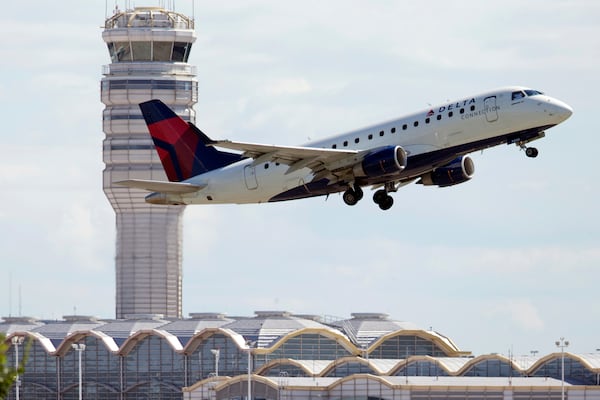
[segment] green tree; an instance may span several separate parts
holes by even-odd
[[[23,374],[24,371],[25,357],[20,364],[18,369],[15,369],[13,365],[11,368],[11,360],[8,360],[6,354],[9,348],[9,345],[4,334],[0,332],[0,399],[6,399],[18,375]]]

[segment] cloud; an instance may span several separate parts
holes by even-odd
[[[307,93],[313,89],[306,79],[300,78],[289,78],[287,79],[281,79],[271,82],[265,87],[265,91],[267,95],[275,96],[288,95],[293,95]]]
[[[511,299],[501,300],[491,307],[491,313],[493,318],[497,318],[499,320],[511,320],[517,327],[519,329],[527,331],[540,331],[544,329],[545,324],[539,310],[532,303],[530,299],[523,298],[519,299]]]

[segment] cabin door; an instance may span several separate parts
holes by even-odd
[[[496,102],[496,96],[491,96],[484,99],[484,108],[487,122],[494,122],[498,120],[498,108]]]
[[[252,190],[257,189],[258,185],[257,179],[256,176],[256,171],[254,166],[249,165],[244,168],[244,173],[245,183],[248,190]]]

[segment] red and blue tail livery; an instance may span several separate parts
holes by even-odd
[[[237,154],[218,151],[213,147],[206,145],[211,143],[211,140],[192,124],[185,121],[159,100],[152,100],[139,105],[168,179],[172,182],[181,182],[203,173],[240,161],[241,157]]]
[[[426,186],[449,187],[469,181],[475,173],[474,162],[467,154],[502,144],[516,144],[528,157],[535,158],[539,151],[527,144],[546,136],[546,131],[568,119],[573,111],[570,106],[539,91],[519,86],[512,86],[465,97],[405,115],[399,118],[299,146],[287,146],[211,139],[192,124],[186,122],[158,99],[142,103],[140,107],[169,181],[132,180],[116,182],[124,186],[156,192],[146,196],[146,201],[153,204],[240,204],[282,201],[340,193],[346,205],[355,205],[363,198],[365,186],[374,189],[373,200],[382,210],[390,209],[394,201],[390,194],[413,182]]]

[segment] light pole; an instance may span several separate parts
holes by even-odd
[[[215,356],[215,376],[219,377],[219,365],[220,349],[211,349],[211,353]]]
[[[16,400],[20,400],[20,387],[21,381],[20,383],[19,368],[19,346],[23,343],[24,337],[14,336],[11,340],[12,343],[15,347],[15,365],[16,375],[15,388]]]
[[[251,379],[252,367],[252,347],[258,342],[249,340],[245,343],[247,344],[248,357],[247,374],[248,372],[247,393],[247,400],[251,400],[252,398],[251,383],[252,383]]]
[[[556,346],[560,348],[561,350],[561,400],[565,400],[564,383],[564,348],[569,346],[569,341],[565,340],[564,337],[561,337],[560,340],[555,342]]]
[[[78,368],[79,378],[79,400],[83,400],[82,393],[82,354],[86,347],[86,345],[84,344],[72,344],[72,348],[76,351],[78,352],[78,356],[79,364]]]

